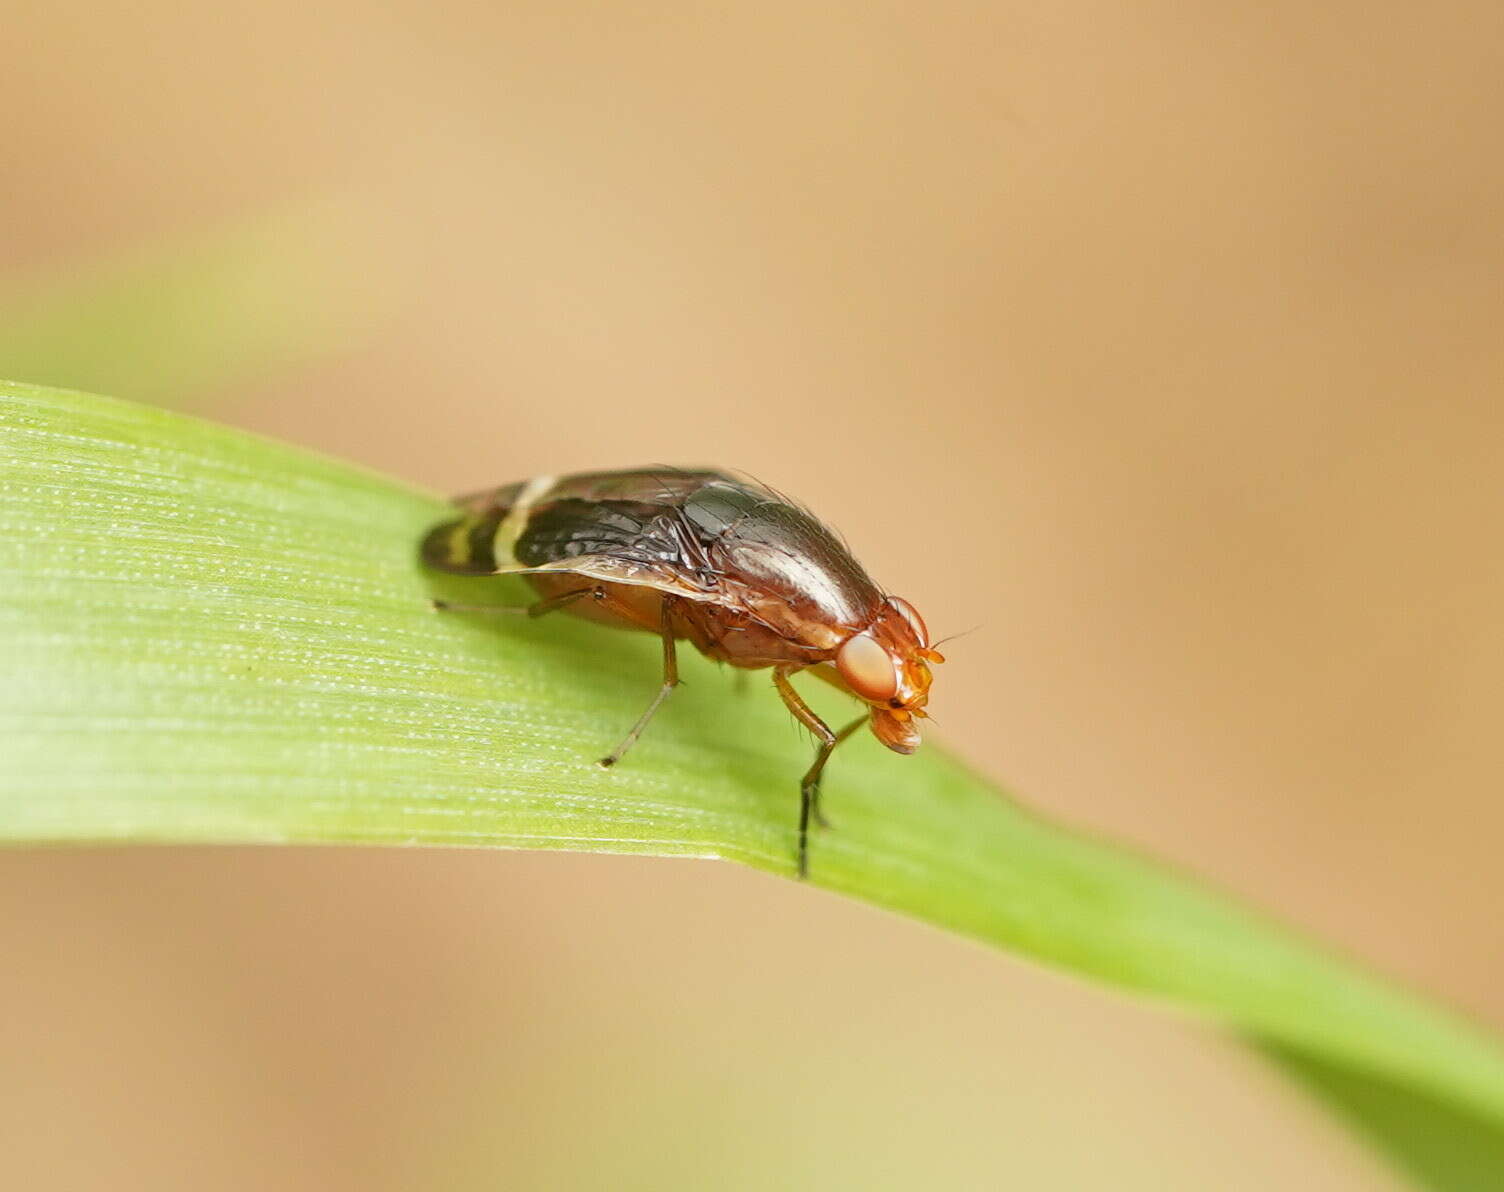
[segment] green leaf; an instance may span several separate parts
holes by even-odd
[[[243,380],[347,344],[369,329],[390,304],[368,266],[377,233],[350,204],[331,200],[282,208],[214,229],[39,276],[9,280],[0,295],[0,375],[39,383],[101,389],[155,402],[180,403],[214,386]]]
[[[1264,1049],[1276,1061],[1339,1109],[1358,1132],[1389,1152],[1392,1158],[1423,1186],[1454,1192],[1498,1192],[1504,1167],[1504,1131],[1496,1120],[1490,1120],[1429,1092],[1411,1088],[1269,1044]]]
[[[656,642],[559,616],[542,621],[432,613],[427,597],[439,589],[414,559],[419,534],[446,511],[441,499],[361,470],[175,414],[87,396],[0,384],[0,838],[19,843],[320,841],[468,845],[722,857],[786,876],[793,874],[797,780],[810,747],[761,683],[741,694],[715,668],[684,651],[686,682],[623,765],[604,773],[591,763],[640,712],[657,683]],[[812,882],[1082,975],[1200,1012],[1294,1058],[1349,1106],[1377,1087],[1409,1090],[1471,1138],[1504,1124],[1504,1059],[1492,1039],[1160,865],[1045,822],[935,747],[901,760],[863,735],[839,755],[828,776],[827,807],[839,827],[812,842]],[[486,602],[527,599],[514,580],[449,581],[442,591]],[[1390,1123],[1375,1127],[1398,1149],[1415,1141]],[[811,690],[814,702],[835,711],[840,696]],[[1490,1179],[1504,1187],[1504,1170],[1490,1158]]]

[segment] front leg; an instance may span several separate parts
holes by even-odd
[[[774,669],[773,681],[785,705],[796,718],[816,735],[818,742],[814,762],[801,780],[801,804],[798,833],[798,875],[801,880],[808,876],[808,827],[811,816],[822,826],[826,826],[818,806],[821,779],[825,765],[836,746],[848,738],[865,720],[863,716],[836,733],[808,706],[792,685],[788,676],[798,668],[784,666]]]

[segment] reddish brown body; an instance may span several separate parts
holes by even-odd
[[[931,648],[923,622],[908,603],[883,593],[833,534],[806,511],[765,487],[718,472],[656,469],[541,478],[459,500],[466,516],[434,528],[425,539],[422,554],[429,566],[462,574],[521,574],[541,596],[528,610],[535,616],[560,608],[599,622],[658,633],[664,642],[664,680],[656,699],[605,765],[618,761],[678,680],[674,643],[685,639],[710,658],[746,669],[770,668],[784,704],[821,739],[816,759],[801,786],[799,873],[807,869],[807,820],[819,821],[819,780],[831,751],[865,720],[888,748],[910,754],[920,742],[916,719],[923,716],[931,678],[929,664],[943,659]],[[807,707],[788,679],[806,668],[867,704],[868,714],[836,734]]]

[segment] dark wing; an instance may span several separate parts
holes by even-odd
[[[434,528],[423,541],[422,558],[435,569],[469,575],[571,573],[607,582],[650,587],[690,599],[732,606],[785,636],[825,649],[837,645],[853,630],[869,624],[882,606],[883,595],[841,541],[808,511],[760,484],[714,471],[656,468],[541,478],[461,499],[464,516]]]
[[[567,572],[610,582],[648,586],[698,600],[714,599],[715,580],[694,534],[687,532],[680,510],[687,499],[720,473],[663,468],[547,477],[462,499],[466,515],[432,529],[423,542],[422,557],[430,567],[458,574],[479,575]]]

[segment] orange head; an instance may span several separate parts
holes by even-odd
[[[916,719],[924,718],[931,680],[930,664],[944,662],[943,656],[930,647],[927,629],[915,609],[901,598],[888,597],[880,613],[866,629],[848,639],[837,652],[834,663],[846,687],[871,706],[871,729],[881,742],[894,751],[910,755],[918,748],[921,738]]]

